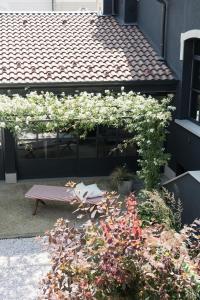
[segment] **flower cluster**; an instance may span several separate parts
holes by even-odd
[[[171,119],[171,111],[173,108],[169,105],[170,99],[165,97],[161,102],[150,96],[148,97],[136,94],[131,91],[127,93],[122,88],[122,92],[115,95],[106,90],[104,95],[84,92],[70,96],[62,95],[59,97],[51,93],[43,93],[39,94],[32,92],[24,97],[17,95],[10,97],[4,95],[0,95],[0,126],[8,128],[15,133],[19,133],[23,131],[44,132],[50,132],[60,130],[74,130],[78,132],[80,136],[84,136],[98,125],[110,126],[118,128],[123,128],[133,136],[120,145],[120,149],[126,148],[130,144],[137,144],[140,159],[138,161],[141,169],[140,175],[144,180],[146,188],[150,189],[158,183],[159,177],[160,167],[164,165],[169,157],[164,152],[163,144],[166,136],[166,129]]]

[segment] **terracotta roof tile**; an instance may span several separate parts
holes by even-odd
[[[115,18],[111,16],[99,16],[94,13],[0,13],[0,29],[1,33],[0,46],[0,83],[37,82],[49,82],[99,81],[118,81],[141,80],[169,80],[173,79],[173,74],[163,61],[159,61],[158,56],[137,26],[133,25],[123,26],[118,24]]]

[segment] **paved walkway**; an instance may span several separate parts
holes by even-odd
[[[35,240],[35,238],[28,238],[24,239],[16,239],[0,240],[0,300],[36,300],[38,295],[38,283],[41,279],[48,271],[50,268],[50,263],[47,251],[43,248],[42,243]]]

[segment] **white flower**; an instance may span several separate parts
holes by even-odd
[[[158,134],[161,129],[164,133],[166,127],[171,119],[171,112],[173,107],[169,106],[170,101],[167,97],[160,102],[152,97],[148,97],[132,92],[125,93],[124,87],[121,87],[121,92],[114,96],[109,90],[105,90],[105,95],[83,92],[79,94],[63,96],[63,98],[59,98],[52,93],[45,93],[38,95],[37,92],[32,92],[24,97],[15,94],[12,98],[4,95],[0,95],[0,119],[4,120],[8,117],[10,120],[10,127],[18,133],[23,129],[21,124],[25,125],[26,130],[32,117],[33,120],[46,120],[52,115],[53,122],[46,122],[46,129],[52,131],[59,126],[64,128],[71,127],[77,129],[83,126],[86,131],[94,128],[97,124],[105,126],[113,126],[117,128],[123,127],[130,133],[134,134],[133,140],[137,143],[139,152],[141,156],[138,162],[141,168],[141,175],[147,183],[149,174],[152,170],[154,176],[157,168],[151,170],[151,166],[154,161],[158,166],[157,170],[159,171],[159,166],[166,161],[163,146],[164,136]],[[151,137],[155,134],[158,140],[158,145],[156,151],[152,155],[152,149],[153,143],[150,137],[148,140],[148,133]],[[0,127],[6,127],[5,122],[0,122]],[[159,120],[159,126],[155,127]]]
[[[32,118],[29,116],[27,116],[26,121],[27,126],[28,125]]]
[[[20,127],[17,125],[16,124],[14,128],[16,132],[19,132],[20,131]]]
[[[16,117],[16,122],[20,122],[21,121],[20,118]]]
[[[0,128],[5,128],[6,126],[5,122],[0,122]]]

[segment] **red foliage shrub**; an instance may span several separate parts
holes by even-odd
[[[85,213],[90,213],[91,218],[82,227],[76,228],[63,219],[59,219],[52,230],[47,234],[49,241],[52,258],[52,270],[43,280],[40,299],[78,300],[101,299],[148,299],[153,300],[176,299],[187,300],[198,299],[200,290],[197,257],[191,259],[185,240],[187,238],[186,233],[180,233],[167,229],[161,224],[155,224],[142,229],[137,210],[137,202],[133,193],[125,199],[125,205],[120,201],[115,193],[107,193],[101,204],[92,207],[84,204],[78,209]],[[98,214],[98,218],[94,219],[94,214]]]

